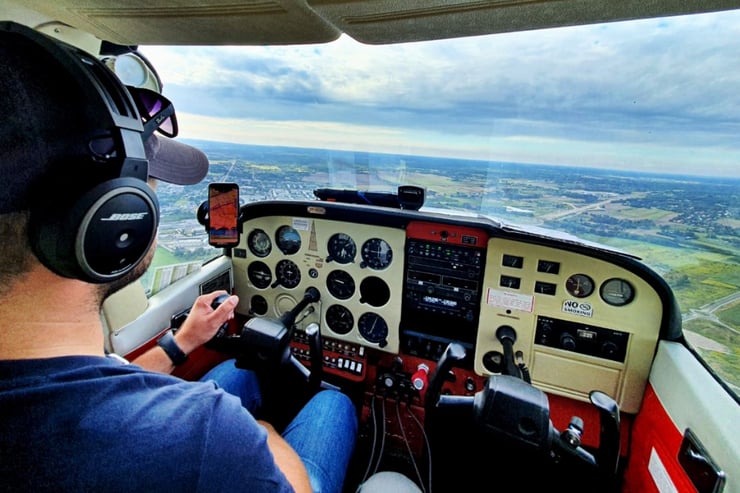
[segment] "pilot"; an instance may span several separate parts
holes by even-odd
[[[0,21],[0,150],[2,173],[0,192],[0,411],[0,491],[251,491],[341,492],[357,431],[356,411],[349,398],[337,391],[321,390],[301,410],[280,435],[271,425],[254,417],[261,397],[253,373],[236,369],[230,360],[218,367],[201,382],[185,381],[168,374],[175,368],[168,352],[158,345],[131,363],[106,355],[100,311],[104,298],[141,276],[152,259],[158,218],[155,192],[146,183],[158,179],[177,184],[198,183],[207,173],[208,159],[199,151],[179,142],[147,132],[151,119],[132,131],[111,108],[125,106],[126,89],[96,58],[78,56],[64,45],[19,24]],[[215,310],[209,304],[220,292],[199,296],[173,343],[184,354],[213,337],[221,324],[233,316],[238,299],[234,295]],[[147,230],[152,229],[150,243],[136,246]],[[111,249],[111,255],[98,253],[97,247]],[[117,208],[124,203],[134,211]]]

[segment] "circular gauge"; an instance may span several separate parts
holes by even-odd
[[[372,343],[378,343],[384,345],[388,335],[388,327],[386,321],[380,316],[371,312],[366,312],[358,319],[358,329],[361,335],[368,341]]]
[[[347,264],[353,261],[356,254],[356,245],[353,239],[348,235],[344,233],[336,233],[329,239],[327,247],[329,255],[326,261],[335,261],[341,264]]]
[[[269,267],[264,263],[260,261],[256,261],[251,263],[250,263],[247,269],[248,278],[254,286],[260,289],[264,289],[268,287],[272,280],[272,275]]]
[[[389,266],[392,260],[392,250],[390,246],[385,240],[378,238],[373,238],[366,241],[363,245],[361,253],[363,261],[362,267],[366,266],[372,269],[378,270],[383,269]]]
[[[592,294],[595,288],[594,281],[588,276],[584,274],[574,274],[567,279],[565,285],[567,291],[573,296],[580,298],[586,297]]]
[[[375,307],[379,307],[386,304],[389,300],[391,295],[389,286],[386,282],[378,277],[370,276],[360,282],[360,303],[366,303]]]
[[[268,304],[266,300],[263,296],[259,295],[254,295],[250,301],[250,313],[261,316],[265,314],[268,309]]]
[[[255,229],[250,232],[248,236],[248,247],[253,254],[259,257],[266,257],[271,252],[272,244],[269,236],[262,229]]]
[[[329,292],[338,299],[345,300],[351,298],[355,290],[355,282],[351,275],[344,271],[340,270],[333,270],[328,274],[326,282]]]
[[[601,286],[600,291],[601,298],[607,303],[614,306],[623,306],[631,302],[634,298],[634,288],[628,281],[618,278],[607,279]]]
[[[287,225],[283,225],[276,231],[276,243],[281,252],[287,255],[296,253],[301,248],[301,238],[298,232],[292,227]]]
[[[299,268],[294,262],[284,259],[277,263],[276,268],[276,284],[282,285],[284,287],[290,289],[295,287],[300,283],[301,275]]]
[[[349,333],[352,329],[354,325],[354,319],[351,312],[344,306],[335,304],[329,307],[326,312],[326,323],[330,330],[337,334],[343,335]]]

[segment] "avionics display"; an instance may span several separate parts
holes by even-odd
[[[464,231],[458,231],[431,224],[424,224],[408,230],[421,238],[408,237],[406,245],[406,261],[404,295],[401,330],[401,345],[406,354],[436,359],[451,341],[458,342],[471,349],[475,341],[481,296],[482,276],[484,270],[485,246],[487,239]],[[424,239],[425,235],[434,239]]]

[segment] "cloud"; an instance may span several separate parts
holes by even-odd
[[[740,102],[735,93],[740,85],[740,52],[733,41],[740,38],[740,10],[718,13],[475,37],[388,46],[362,45],[344,36],[331,44],[304,46],[239,47],[142,47],[164,80],[166,94],[174,101],[178,111],[207,129],[242,128],[244,133],[229,131],[231,141],[255,142],[256,137],[287,140],[294,136],[296,146],[311,134],[313,145],[368,145],[368,150],[401,146],[436,154],[490,155],[493,143],[513,159],[517,157],[563,163],[624,165],[643,156],[659,163],[683,156],[703,166],[712,159],[738,160]]]

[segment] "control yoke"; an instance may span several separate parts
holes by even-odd
[[[598,472],[606,480],[612,481],[616,478],[620,449],[620,422],[618,405],[611,397],[600,391],[591,391],[590,402],[599,409],[600,423],[600,435],[599,448],[595,456],[581,446],[583,423],[581,418],[573,416],[566,430],[561,432],[554,427],[550,418],[549,403],[545,393],[531,385],[516,372],[490,375],[484,388],[472,396],[442,395],[441,389],[445,379],[454,365],[465,358],[465,348],[457,343],[451,343],[445,350],[430,379],[425,405],[428,412],[447,407],[472,408],[473,420],[484,433],[511,440],[517,444],[537,450],[559,461],[569,461],[583,465]]]
[[[206,347],[235,357],[238,368],[270,369],[280,365],[292,364],[312,385],[321,386],[322,374],[322,365],[313,363],[322,361],[320,334],[319,327],[315,324],[310,324],[306,330],[310,346],[312,367],[310,371],[299,361],[291,355],[290,345],[295,329],[295,322],[298,316],[312,303],[319,301],[320,293],[315,287],[308,287],[305,292],[303,298],[290,310],[277,319],[254,317],[248,320],[242,327],[239,334],[228,335],[228,322],[220,327],[215,337],[206,343]],[[229,295],[223,295],[216,298],[211,305],[215,310]]]

